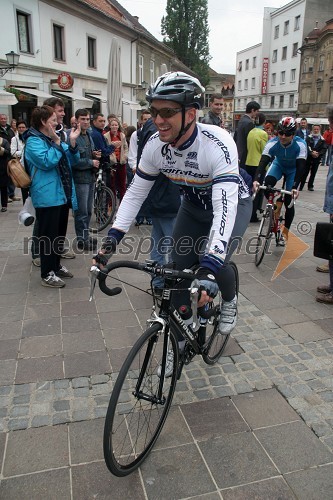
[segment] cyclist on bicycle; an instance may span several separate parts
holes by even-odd
[[[297,126],[293,117],[284,117],[279,121],[277,129],[279,135],[268,141],[263,151],[253,186],[255,191],[257,190],[259,185],[263,183],[267,186],[274,187],[279,180],[284,176],[286,181],[286,190],[294,192],[294,198],[298,198],[298,187],[306,164],[307,152],[307,147],[306,142],[295,134]],[[294,206],[290,207],[291,199],[291,195],[285,195],[284,203],[286,208],[285,221],[283,232],[284,237],[288,240],[288,235],[295,213]],[[265,177],[265,169],[270,162],[272,162]]]
[[[160,172],[183,188],[185,195],[176,220],[173,237],[175,241],[172,256],[177,269],[188,268],[199,261],[200,250],[197,244],[205,238],[209,240],[196,277],[201,283],[201,295],[198,305],[202,306],[213,299],[220,287],[224,301],[219,326],[220,332],[228,335],[236,324],[237,312],[237,303],[234,272],[227,263],[230,257],[228,245],[232,236],[242,237],[251,218],[252,204],[248,186],[239,173],[237,149],[232,137],[224,130],[215,126],[196,123],[196,111],[202,107],[204,89],[196,78],[181,72],[171,72],[163,75],[148,89],[146,98],[150,104],[150,111],[158,132],[149,139],[145,147],[134,179],[123,199],[112,227],[95,261],[104,265],[130,226]]]

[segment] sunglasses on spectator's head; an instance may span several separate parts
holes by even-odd
[[[178,113],[182,111],[182,108],[165,108],[157,109],[153,107],[151,107],[150,106],[149,111],[151,114],[152,118],[156,118],[159,114],[160,116],[160,117],[164,119],[166,118],[170,118],[174,116]]]
[[[278,135],[283,136],[283,135],[287,137],[289,137],[293,135],[295,133],[290,131],[288,132],[278,131]]]

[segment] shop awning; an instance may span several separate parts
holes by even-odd
[[[69,98],[74,101],[76,109],[85,108],[92,108],[93,104],[93,100],[84,97],[84,96],[77,94],[67,92],[63,92],[56,90],[54,92],[59,95],[65,97]]]
[[[46,99],[53,97],[52,95],[38,89],[30,88],[18,87],[15,89],[20,91],[20,92],[28,94],[37,97],[37,102],[38,106],[41,106]]]
[[[13,93],[7,92],[3,90],[0,90],[0,105],[3,106],[9,106],[14,105],[18,102],[16,97]]]
[[[101,95],[95,94],[86,93],[86,95],[89,99],[90,97],[96,100],[100,100],[98,101],[105,103],[107,102],[107,99]]]
[[[131,110],[141,111],[143,107],[137,102],[135,101],[131,101],[123,99],[122,100],[123,105],[127,105],[129,106]]]

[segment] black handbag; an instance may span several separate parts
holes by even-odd
[[[328,260],[333,260],[333,223],[326,223],[318,222],[316,225],[314,244],[314,248],[313,252],[314,256]]]

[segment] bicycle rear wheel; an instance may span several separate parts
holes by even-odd
[[[219,326],[219,322],[222,305],[222,296],[220,290],[210,307],[217,307],[217,314],[212,317],[207,323],[206,330],[206,347],[202,355],[203,359],[206,363],[211,365],[217,362],[225,349],[230,336],[230,334],[221,334],[218,327]],[[238,270],[236,264],[232,260],[229,264],[234,272],[236,287],[236,294],[238,298],[239,286],[239,279]]]
[[[90,223],[90,229],[95,232],[101,231],[107,227],[112,221],[116,208],[116,199],[114,194],[111,189],[104,185],[100,185],[95,188],[93,200],[93,211]]]
[[[135,470],[144,460],[152,448],[162,429],[171,405],[177,379],[178,355],[178,345],[175,335],[171,330],[168,335],[162,333],[160,324],[154,324],[138,339],[128,355],[120,371],[112,393],[105,421],[103,446],[106,465],[115,476],[126,476]],[[173,348],[174,358],[173,372],[170,378],[159,378],[158,373],[158,368],[161,364],[161,360],[166,358],[167,350]]]
[[[255,259],[255,265],[258,267],[261,263],[264,257],[267,252],[269,245],[270,239],[272,235],[273,213],[273,209],[271,205],[267,205],[266,209],[263,215],[259,230],[258,236],[256,244]]]

